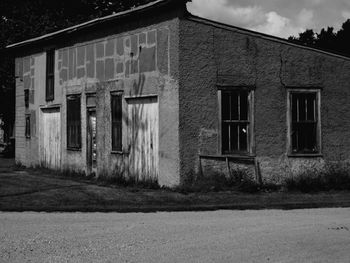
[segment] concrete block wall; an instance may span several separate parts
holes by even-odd
[[[183,18],[180,22],[180,162],[180,174],[182,179],[194,171],[198,171],[198,155],[220,155],[219,148],[219,131],[218,92],[216,84],[220,83],[235,86],[255,86],[254,114],[255,118],[255,149],[254,154],[259,163],[263,181],[280,183],[287,176],[309,166],[315,166],[322,167],[326,161],[346,161],[350,159],[350,103],[348,99],[350,95],[350,59],[338,57],[292,45],[271,39],[267,39],[241,30]],[[288,157],[287,140],[287,90],[289,86],[304,88],[317,87],[321,88],[321,107],[322,157],[306,158],[296,158]]]

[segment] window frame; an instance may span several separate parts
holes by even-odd
[[[255,139],[254,132],[255,122],[254,118],[255,106],[255,98],[254,100],[255,92],[255,87],[251,86],[243,86],[221,85],[217,84],[218,92],[218,108],[219,113],[218,115],[219,119],[218,150],[219,154],[225,156],[254,156],[255,152]],[[222,107],[223,107],[222,102],[222,93],[225,92],[245,91],[249,92],[248,93],[248,104],[247,111],[248,121],[247,119],[248,124],[247,147],[247,151],[241,151],[223,152],[223,141],[222,137],[223,132]]]
[[[123,108],[124,102],[123,104],[124,95],[123,91],[112,91],[110,94],[110,100],[111,120],[111,145],[112,153],[122,153],[123,151]],[[121,131],[120,145],[116,145],[120,147],[115,147],[114,140],[115,136],[114,135],[114,121],[115,123],[113,116],[114,116],[113,112],[113,99],[116,97],[120,97],[121,117],[120,121],[115,121],[119,123]]]
[[[66,128],[67,134],[66,138],[67,142],[67,149],[69,150],[78,151],[76,150],[81,150],[82,146],[82,115],[81,94],[70,94],[72,95],[67,95],[66,100]],[[73,118],[71,117],[75,115],[69,114],[69,100],[73,100],[73,97],[76,101],[78,98],[79,104],[79,113],[77,116],[79,115],[79,123],[80,129],[78,128],[77,138],[77,141],[75,145],[70,145],[70,137],[71,135],[69,131],[70,126],[69,121],[72,121],[68,118]]]
[[[287,87],[287,155],[290,157],[318,157],[322,156],[322,146],[321,113],[321,88],[317,88]],[[293,115],[292,106],[292,94],[315,94],[316,96],[315,103],[316,101],[316,113],[315,111],[316,117],[316,143],[317,151],[313,152],[293,152],[292,137],[292,126],[293,122],[292,113]]]
[[[55,96],[55,49],[50,49],[46,51],[46,78],[45,97],[46,101],[53,101]],[[50,88],[51,86],[51,90]]]

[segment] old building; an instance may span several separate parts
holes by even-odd
[[[121,175],[142,180],[156,180],[162,185],[179,185],[189,174],[199,173],[204,174],[214,170],[229,172],[235,169],[245,169],[258,180],[279,182],[290,173],[306,165],[319,166],[325,162],[350,160],[350,58],[290,43],[286,40],[196,17],[187,12],[185,0],[158,0],[146,5],[12,45],[7,48],[16,55],[16,160],[27,166],[41,165],[54,169],[75,170],[111,177]]]

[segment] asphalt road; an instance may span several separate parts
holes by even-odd
[[[350,209],[316,209],[308,210],[279,211],[275,210],[257,211],[231,211],[176,213],[126,214],[80,213],[0,213],[0,262],[7,262],[333,262],[350,262]]]

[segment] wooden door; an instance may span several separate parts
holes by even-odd
[[[54,169],[59,169],[61,165],[61,118],[59,109],[51,109],[49,110],[43,110],[41,116],[42,116],[40,130],[40,159],[41,165],[47,168]]]
[[[159,168],[158,167],[158,112],[158,102],[156,97],[149,97],[145,98],[136,98],[128,99],[128,139],[130,152],[129,157],[129,165],[130,175],[134,177],[135,179],[143,181],[150,180],[157,180]]]

